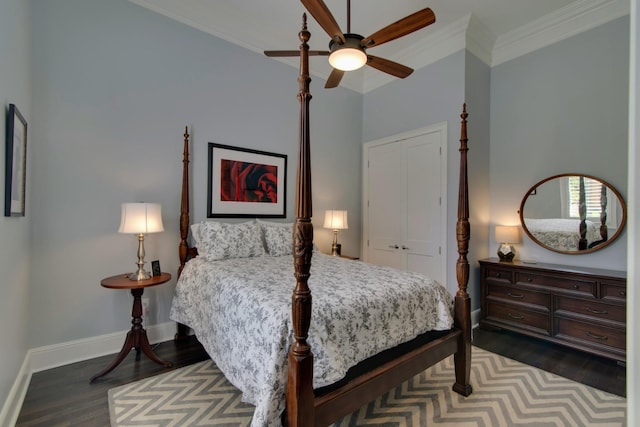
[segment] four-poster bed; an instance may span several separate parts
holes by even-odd
[[[469,266],[467,259],[469,241],[467,165],[466,107],[461,115],[459,201],[456,229],[459,256],[456,267],[458,290],[454,299],[438,284],[422,276],[314,253],[313,242],[309,115],[310,90],[308,33],[305,16],[300,38],[300,68],[298,97],[300,104],[300,133],[295,198],[295,221],[286,231],[294,236],[289,252],[293,258],[295,287],[290,298],[291,310],[286,320],[286,337],[270,347],[274,352],[288,351],[287,361],[282,360],[286,375],[284,423],[289,426],[325,426],[334,422],[448,356],[454,355],[456,375],[453,390],[465,396],[470,395],[471,334],[470,301],[467,289]],[[322,276],[332,287],[323,286],[312,281],[324,273],[323,269],[352,272],[348,280],[355,276],[367,277],[364,283],[353,282],[351,288],[362,288],[373,295],[381,288],[367,289],[368,281],[383,275],[391,292],[406,287],[389,274],[405,275],[424,286],[416,295],[403,297],[408,305],[419,306],[423,290],[428,288],[446,294],[440,299],[433,298],[434,304],[445,308],[443,317],[433,318],[431,327],[417,337],[366,359],[348,371],[347,378],[318,389],[318,375],[324,375],[326,349],[318,345],[318,311],[342,309],[334,303],[325,301],[325,293],[337,293],[339,285]],[[189,136],[185,130],[179,252],[180,262],[179,275],[185,276],[198,264],[204,270],[203,252],[189,247],[187,240],[190,227],[189,214],[188,146]],[[217,299],[205,293],[187,297],[183,288],[196,279],[180,277],[171,316],[173,320],[191,319],[188,306],[194,301]],[[238,304],[227,317],[234,317],[233,310],[248,316],[251,310],[260,311],[273,309],[253,305],[245,300],[249,293],[234,295]],[[255,277],[253,264],[266,256],[223,261],[245,269],[240,275]],[[217,346],[235,345],[232,338],[216,335],[224,344],[212,339],[205,346],[208,352],[219,353]],[[266,306],[280,297],[270,284],[265,286],[252,282],[251,289],[265,287],[270,296],[263,301]],[[220,287],[226,292],[245,292],[246,286],[234,282]],[[233,366],[226,372],[232,384],[242,368]],[[338,296],[345,301],[368,299],[369,295],[364,296]],[[186,335],[187,327],[179,323],[177,340]],[[344,342],[350,350],[363,344],[349,339]],[[360,324],[354,311],[354,318],[343,319],[345,325]],[[261,318],[260,329],[274,316],[269,312]],[[332,324],[324,328],[339,336],[340,331]],[[403,330],[415,323],[402,320]],[[268,388],[277,387],[277,382],[260,386]],[[254,225],[246,222],[242,227],[250,230]],[[287,300],[280,304],[289,313]],[[361,310],[367,318],[370,307]],[[199,330],[190,324],[202,342]],[[261,359],[254,366],[268,363]],[[259,422],[270,426],[270,419]],[[271,226],[256,222],[260,228]],[[230,304],[218,304],[222,310]],[[381,328],[379,337],[387,337]],[[340,312],[333,317],[341,317],[345,312]],[[216,231],[225,225],[215,225]],[[365,326],[359,330],[365,336]],[[312,270],[312,256],[316,259]],[[225,272],[231,271],[225,263]],[[312,311],[312,287],[314,304]],[[395,318],[393,310],[389,317]],[[439,311],[432,307],[428,311]]]

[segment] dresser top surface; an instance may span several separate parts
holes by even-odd
[[[510,262],[503,262],[496,258],[488,258],[488,259],[479,260],[480,264],[491,265],[498,265],[502,267],[537,270],[559,271],[567,273],[585,274],[625,279],[627,275],[626,271],[576,266],[537,262],[524,262],[520,260],[514,260]]]

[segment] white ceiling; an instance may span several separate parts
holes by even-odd
[[[423,67],[465,47],[488,64],[495,65],[627,14],[629,10],[629,0],[357,0],[351,0],[351,32],[366,36],[416,11],[430,6],[436,16],[436,23],[414,33],[371,49],[371,54],[393,60],[416,69]],[[129,0],[134,3],[256,52],[281,49],[297,49],[299,45],[297,34],[300,30],[305,7],[298,0]],[[347,73],[341,85],[362,92],[366,92],[395,79],[369,67]],[[327,50],[329,38],[308,13],[308,28],[312,35],[309,45],[312,49]],[[324,0],[343,32],[347,32],[346,0]],[[326,79],[331,69],[324,57],[312,58],[311,68],[312,74]],[[298,68],[298,59],[270,59],[282,61]]]

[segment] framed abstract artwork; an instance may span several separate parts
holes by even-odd
[[[26,121],[18,109],[14,104],[10,104],[7,114],[6,125],[6,144],[5,159],[6,163],[5,174],[5,216],[25,216],[26,179],[26,157],[27,135],[27,125]]]
[[[230,218],[239,217],[261,217],[284,218],[286,214],[286,181],[287,159],[286,155],[224,145],[209,142],[208,151],[208,190],[207,217],[211,218],[222,217]]]

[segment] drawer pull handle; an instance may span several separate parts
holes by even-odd
[[[510,314],[512,313],[507,313],[508,316],[514,319],[519,320],[523,320],[524,318],[524,316],[516,315]]]
[[[580,289],[579,288],[579,284],[578,286],[577,284],[572,287],[576,290]]]
[[[529,276],[527,279],[528,282],[532,282],[533,281],[532,277]]]
[[[600,335],[594,334],[588,331],[584,331],[586,335],[595,339],[602,340],[606,340],[609,338],[605,335]]]
[[[501,273],[499,272],[497,273],[496,274],[496,278],[500,278],[501,277]]]
[[[508,292],[508,296],[512,297],[513,298],[521,299],[525,296],[524,295],[520,294],[514,294],[510,292]]]
[[[585,309],[587,310],[585,311],[595,314],[607,314],[609,313],[605,310],[597,310],[591,309],[588,305]]]
[[[626,297],[626,291],[620,291],[619,294],[621,297]]]

